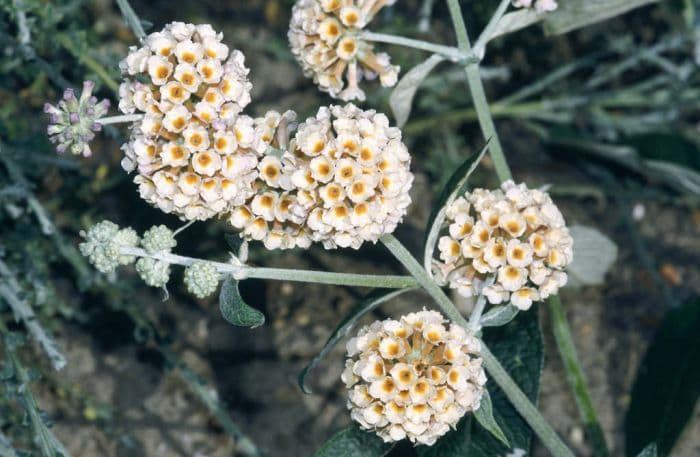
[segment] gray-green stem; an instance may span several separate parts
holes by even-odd
[[[434,53],[441,55],[454,62],[477,62],[480,60],[472,53],[468,52],[464,52],[457,48],[453,47],[436,44],[420,40],[413,39],[387,34],[370,32],[366,31],[361,33],[360,37],[367,41],[387,43]]]
[[[474,106],[478,116],[480,127],[485,138],[491,140],[490,152],[496,173],[501,181],[512,179],[511,172],[504,155],[502,147],[490,111],[481,79],[478,63],[470,62],[465,65],[466,78],[471,93]],[[448,7],[457,36],[458,48],[466,54],[471,53],[471,46],[466,26],[460,8],[458,0],[447,0]]]
[[[499,6],[487,25],[478,38],[473,48],[476,55],[482,58],[485,52],[485,48],[487,44],[492,37],[501,19],[511,3],[511,0],[501,0]]]
[[[538,436],[542,443],[554,457],[573,457],[574,455],[563,442],[505,370],[488,348],[482,341],[482,355],[484,366],[491,377],[500,387],[518,412]],[[401,243],[392,234],[381,236],[380,240],[414,277],[418,283],[435,301],[447,317],[464,328],[468,328],[469,324],[444,292],[430,277],[420,264]]]
[[[598,457],[605,457],[609,455],[603,431],[599,422],[588,391],[584,374],[579,362],[570,328],[558,296],[552,296],[546,301],[552,322],[553,332],[565,370],[570,385],[575,398],[579,413],[593,448],[593,456]]]
[[[134,33],[137,38],[141,41],[146,37],[146,35],[139,19],[135,12],[127,0],[117,0],[117,3],[127,23]]]
[[[142,114],[129,114],[127,115],[122,115],[110,116],[97,119],[95,122],[103,125],[107,125],[121,123],[129,123],[139,121],[143,119],[144,115]]]
[[[410,276],[378,275],[339,273],[307,270],[254,267],[221,262],[206,261],[216,268],[219,273],[232,275],[238,279],[253,278],[338,285],[377,288],[397,288],[416,287],[417,281]],[[150,258],[163,261],[173,265],[189,266],[196,262],[203,261],[200,259],[178,255],[167,252],[149,253],[141,248],[121,246],[119,251],[125,255]]]

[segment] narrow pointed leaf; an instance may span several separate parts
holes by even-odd
[[[637,456],[638,457],[657,457],[658,455],[657,447],[656,443],[651,443],[643,449]]]
[[[543,20],[546,14],[547,13],[539,13],[533,9],[523,9],[502,15],[493,33],[490,38],[492,40],[497,37],[518,31],[531,25],[539,22]]]
[[[254,328],[263,325],[265,321],[265,317],[262,312],[250,306],[243,300],[238,287],[238,281],[229,276],[225,279],[221,289],[219,303],[221,313],[226,320],[233,325]]]
[[[446,59],[442,56],[434,54],[423,62],[417,65],[407,72],[396,85],[390,96],[389,103],[395,118],[399,127],[402,127],[407,121],[409,117],[414,96],[419,86],[436,65]]]
[[[504,325],[510,322],[517,316],[519,309],[511,304],[506,304],[508,305],[498,306],[493,308],[483,315],[479,324],[483,327],[495,327]]]
[[[380,457],[385,456],[394,445],[390,443],[384,443],[380,437],[373,433],[366,432],[361,430],[354,425],[339,432],[318,449],[314,455],[316,457]]]
[[[660,0],[567,0],[559,2],[557,10],[548,14],[544,22],[547,34],[552,35],[561,34],[621,15],[633,9],[659,1]]]
[[[480,162],[488,148],[490,143],[490,139],[481,151],[470,156],[465,160],[450,178],[441,193],[429,218],[426,231],[426,237],[424,246],[424,266],[428,274],[432,275],[431,262],[440,231],[445,220],[447,207],[462,193],[466,190],[468,179]]]
[[[335,346],[340,340],[347,336],[362,316],[371,311],[381,304],[394,298],[410,290],[416,290],[412,288],[408,288],[390,291],[382,290],[375,290],[371,292],[350,311],[335,329],[322,349],[300,373],[298,379],[298,383],[303,392],[308,394],[313,393],[306,384],[306,377],[323,359]]]
[[[700,395],[700,299],[696,298],[675,309],[670,310],[657,332],[640,366],[632,391],[629,409],[627,413],[625,427],[627,456],[636,456],[651,440],[655,442],[660,456],[668,456],[676,441],[692,417],[695,405]]]
[[[605,276],[616,260],[618,255],[618,248],[616,244],[595,228],[581,225],[570,226],[570,233],[574,241],[573,254],[573,260],[567,269],[570,279],[570,285],[598,285],[603,284]]]
[[[474,417],[479,425],[482,427],[507,447],[511,447],[502,430],[496,421],[493,414],[493,408],[490,396],[488,390],[485,390],[481,400],[480,407],[474,413]]]

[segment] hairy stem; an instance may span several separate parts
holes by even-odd
[[[443,56],[455,62],[478,62],[478,59],[471,53],[462,51],[458,48],[436,44],[420,40],[412,39],[388,34],[368,32],[363,32],[360,37],[367,41],[388,43],[435,53]]]
[[[490,153],[497,174],[501,182],[512,178],[511,172],[504,155],[502,146],[493,121],[482,83],[478,63],[467,63],[465,67],[466,77],[481,129],[485,138],[491,140]],[[458,48],[465,53],[471,53],[471,46],[466,26],[460,8],[458,0],[446,0],[457,36]]]
[[[417,284],[416,280],[409,276],[379,275],[340,273],[306,270],[272,268],[252,267],[244,265],[235,265],[230,263],[207,261],[223,274],[230,274],[239,279],[252,278],[293,281],[300,282],[353,286],[377,288],[398,288],[415,287]],[[119,251],[126,255],[151,258],[176,265],[188,266],[202,259],[187,257],[165,252],[150,254],[140,248],[122,246]]]
[[[530,426],[553,456],[558,457],[573,457],[574,455],[561,440],[556,433],[505,370],[499,362],[482,341],[482,357],[484,361],[484,366],[493,380],[497,383],[523,418]],[[433,298],[444,313],[452,320],[464,328],[470,325],[443,291],[429,276],[420,264],[401,243],[392,234],[381,236],[380,240],[415,278],[418,283]]]
[[[474,52],[478,57],[483,57],[486,45],[493,35],[499,22],[505,13],[511,3],[511,0],[502,0],[496,11],[485,28],[479,36],[474,46]]]
[[[95,122],[103,125],[107,125],[121,123],[129,123],[139,121],[143,119],[144,115],[142,114],[129,114],[127,115],[120,115],[104,117],[96,120]]]
[[[138,17],[133,9],[127,0],[117,0],[117,4],[121,11],[127,24],[132,30],[139,41],[142,41],[146,36],[145,32]]]
[[[567,377],[576,401],[577,406],[587,434],[593,446],[593,455],[597,457],[605,457],[609,455],[603,431],[599,422],[588,391],[584,374],[579,362],[570,328],[558,296],[552,296],[546,301],[552,321],[553,332],[556,342],[566,373]]]

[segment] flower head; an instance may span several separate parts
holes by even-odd
[[[349,391],[348,405],[352,417],[363,429],[375,431],[386,443],[407,438],[414,443],[430,445],[456,425],[462,416],[479,408],[486,377],[479,354],[481,347],[477,339],[455,324],[446,327],[446,321],[439,312],[424,310],[404,316],[399,321],[391,319],[376,322],[362,329],[347,343],[348,359],[342,377]]]
[[[396,84],[399,70],[399,66],[392,66],[388,54],[374,54],[372,44],[362,39],[361,32],[383,6],[393,4],[396,0],[299,0],[294,4],[288,36],[292,52],[301,65],[306,76],[312,78],[322,91],[328,92],[331,96],[345,101],[365,99],[365,94],[359,86],[360,80],[379,78],[382,86],[390,87]]]
[[[91,81],[85,81],[79,98],[75,96],[75,91],[71,88],[65,90],[63,97],[55,106],[48,103],[44,104],[44,110],[50,117],[50,122],[47,131],[51,142],[57,144],[56,148],[59,153],[70,152],[75,155],[90,156],[92,152],[88,143],[95,137],[94,133],[100,131],[102,126],[97,120],[107,114],[110,104],[109,100],[105,99],[98,101],[96,97],[92,96],[92,91],[95,83]]]
[[[270,148],[279,151],[278,155],[268,155],[259,165],[260,178],[258,192],[249,204],[236,208],[230,218],[231,225],[243,230],[244,238],[262,240],[268,248],[284,248],[308,245],[311,241],[320,242],[327,248],[346,247],[359,248],[364,241],[376,242],[381,235],[392,232],[402,219],[411,200],[409,194],[413,179],[410,169],[410,155],[401,140],[401,130],[390,126],[386,116],[371,110],[364,111],[351,104],[321,108],[316,116],[301,123],[294,137],[287,145],[288,123],[278,121],[285,117],[270,112],[266,121],[259,121],[259,125],[270,130],[261,134],[271,142]]]
[[[222,41],[222,34],[214,32],[210,25],[197,25],[175,22],[145,38],[143,47],[134,47],[120,66],[125,79],[120,88],[120,109],[125,113],[144,112],[144,118],[133,125],[130,140],[124,147],[125,157],[121,164],[126,171],[138,171],[133,181],[138,184],[141,197],[167,213],[174,213],[185,219],[203,220],[227,211],[230,206],[240,205],[254,193],[252,184],[256,177],[256,168],[262,145],[255,133],[253,119],[239,113],[250,101],[251,84],[248,80],[243,54],[237,50],[230,51]]]
[[[528,189],[525,185],[507,181],[497,190],[476,189],[455,200],[447,209],[448,233],[441,238],[438,244],[440,261],[436,261],[438,276],[463,296],[485,295],[491,304],[509,302],[521,309],[528,309],[534,302],[554,294],[568,281],[564,269],[573,259],[573,241],[565,224],[564,218],[547,193],[539,190]],[[494,277],[494,282],[489,284],[487,277]]]

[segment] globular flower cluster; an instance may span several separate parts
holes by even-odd
[[[97,120],[107,113],[110,105],[109,100],[105,99],[99,101],[91,94],[95,83],[91,81],[84,81],[81,96],[77,98],[72,88],[66,89],[63,95],[63,99],[55,106],[48,103],[44,104],[44,112],[49,113],[50,120],[47,132],[52,143],[57,144],[56,148],[59,153],[70,152],[75,155],[90,156],[92,152],[88,144],[94,137],[96,132],[100,132],[102,125]]]
[[[284,248],[309,245],[310,241],[323,243],[326,248],[345,247],[359,248],[364,241],[376,242],[381,235],[392,232],[402,219],[411,200],[408,194],[414,178],[409,169],[410,155],[401,140],[401,130],[390,126],[386,116],[373,110],[362,110],[352,104],[321,108],[315,117],[308,119],[300,125],[294,138],[286,149],[277,156],[269,154],[259,163],[260,187],[250,204],[233,209],[230,221],[233,226],[243,230],[243,237],[264,241],[267,248]],[[267,138],[279,138],[279,115],[268,115],[268,122],[262,123],[270,129]]]
[[[231,205],[242,204],[251,194],[261,145],[254,134],[254,119],[239,113],[250,101],[251,84],[248,80],[243,54],[222,43],[222,36],[209,25],[196,25],[173,21],[161,31],[148,35],[140,48],[132,47],[128,56],[119,65],[126,80],[120,86],[120,110],[125,113],[143,113],[144,117],[133,126],[129,142],[124,147],[125,157],[121,165],[128,171],[138,171],[135,180],[143,198],[167,213],[174,213],[185,219],[204,220],[222,212]]]
[[[542,13],[549,12],[556,10],[558,6],[557,0],[512,0],[513,6],[520,8],[534,8],[538,13]]]
[[[139,238],[136,232],[130,228],[121,228],[117,225],[109,221],[103,221],[90,228],[87,232],[81,231],[80,235],[86,240],[78,245],[81,253],[95,266],[97,270],[103,273],[108,273],[113,272],[119,265],[127,265],[135,261],[135,256],[127,255],[121,253],[121,247],[136,247],[139,242]]]
[[[352,417],[363,429],[374,431],[387,443],[407,438],[414,443],[430,445],[456,425],[462,416],[479,408],[486,378],[479,355],[481,348],[479,340],[454,323],[447,327],[445,318],[438,312],[424,310],[404,316],[397,320],[390,319],[376,322],[362,329],[347,344],[348,358],[342,378],[349,390],[348,406]]]
[[[358,85],[362,79],[373,79],[378,76],[382,86],[390,87],[396,84],[400,67],[391,65],[390,58],[387,53],[373,53],[373,45],[362,39],[361,31],[382,7],[393,4],[396,0],[299,0],[294,4],[288,36],[292,52],[301,65],[306,76],[311,77],[321,90],[345,101],[365,99],[365,95]]]
[[[563,271],[573,258],[573,242],[561,213],[546,192],[508,181],[496,190],[476,189],[455,200],[447,209],[447,218],[449,225],[449,234],[440,238],[438,245],[441,262],[436,262],[437,276],[464,296],[475,296],[483,293],[491,304],[511,303],[520,309],[526,310],[536,301],[557,293],[559,288],[567,283],[567,274]]]
[[[148,257],[142,257],[136,261],[135,268],[140,277],[150,286],[155,287],[164,287],[169,280],[171,271],[169,262]],[[158,225],[151,228],[144,232],[141,242],[141,245],[148,254],[165,253],[169,253],[177,244],[173,231],[163,225]]]
[[[187,290],[198,298],[204,298],[215,292],[218,286],[220,276],[215,266],[208,262],[202,261],[198,261],[187,267],[184,274],[184,280]]]

